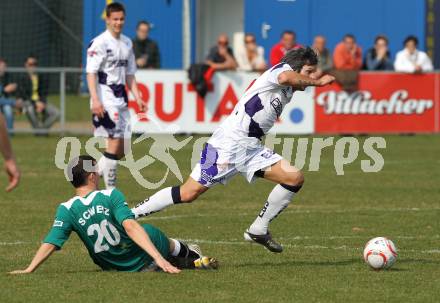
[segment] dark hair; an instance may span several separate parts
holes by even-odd
[[[151,26],[149,22],[145,20],[142,20],[138,22],[136,26],[136,31],[141,25],[145,25],[149,27],[147,28],[151,28]]]
[[[286,30],[282,32],[281,37],[282,37],[287,34],[290,35],[294,35],[292,36],[296,37],[296,33],[294,31],[288,30]]]
[[[108,4],[105,9],[106,16],[108,17],[114,12],[121,12],[121,10],[124,14],[125,16],[125,10],[124,6],[121,3],[115,2]]]
[[[375,43],[374,41],[375,45],[379,40],[384,40],[388,45],[388,41],[389,42],[387,37],[384,35],[377,35],[375,39]]]
[[[356,40],[354,35],[350,33],[348,33],[344,35],[343,40],[347,39],[348,38],[352,38],[350,39]]]
[[[80,187],[87,184],[87,179],[89,175],[95,171],[96,160],[92,157],[88,155],[80,155],[80,156],[72,159],[69,163],[67,167],[67,174],[72,185],[76,188]]]
[[[403,44],[405,46],[409,41],[413,41],[416,46],[418,46],[418,39],[417,37],[413,35],[410,35],[406,37]]]
[[[36,55],[32,53],[31,53],[27,55],[25,59],[25,62],[30,59],[34,59],[38,61],[38,59]]]
[[[290,51],[285,54],[281,61],[286,63],[289,64],[292,69],[297,72],[301,71],[302,67],[305,65],[317,65],[318,61],[317,53],[312,49],[312,48],[309,47],[305,48],[301,48],[295,49]]]

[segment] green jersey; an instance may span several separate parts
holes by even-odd
[[[93,261],[104,270],[137,271],[147,265],[152,261],[149,255],[133,242],[126,233],[122,225],[123,221],[127,219],[134,219],[134,215],[128,207],[124,196],[118,189],[108,190],[94,191],[83,197],[77,196],[64,203],[60,204],[57,210],[54,223],[49,233],[43,241],[45,243],[49,243],[61,248],[70,235],[72,231],[76,232],[86,247]]]

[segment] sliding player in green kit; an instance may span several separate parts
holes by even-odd
[[[131,271],[150,271],[158,269],[170,273],[179,273],[181,268],[217,268],[217,262],[214,258],[203,257],[197,245],[188,245],[180,241],[169,238],[157,228],[147,224],[139,225],[127,204],[124,196],[118,189],[98,190],[99,176],[97,172],[95,159],[89,156],[81,156],[69,162],[68,169],[70,179],[76,191],[76,196],[68,201],[59,205],[52,228],[46,237],[29,266],[25,269],[11,272],[13,274],[32,273],[45,261],[49,258],[54,251],[61,248],[70,235],[72,231],[76,232],[86,247],[94,263],[104,270]]]

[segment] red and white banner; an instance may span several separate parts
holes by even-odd
[[[135,75],[142,98],[147,104],[148,108],[146,118],[140,119],[135,115],[138,106],[131,100],[129,105],[132,109],[132,124],[134,132],[167,133],[212,133],[225,118],[230,114],[240,98],[251,82],[260,75],[256,73],[234,72],[217,72],[213,78],[213,89],[206,95],[205,100],[199,97],[189,82],[186,71],[159,71],[141,70]],[[312,134],[314,129],[314,118],[313,91],[299,92],[295,94],[291,103],[286,106],[280,119],[274,127],[272,132],[287,134]]]
[[[440,102],[439,97],[439,74],[427,74],[417,75],[390,73],[361,73],[359,79],[359,91],[353,94],[344,93],[337,84],[331,86],[315,89],[315,132],[320,133],[430,133],[439,131]]]
[[[359,91],[353,95],[343,92],[337,84],[322,88],[308,88],[306,92],[296,92],[272,131],[279,134],[346,133],[423,133],[440,132],[440,73],[415,75],[391,73],[368,73],[360,73],[359,82]],[[134,132],[167,133],[211,133],[232,111],[241,96],[249,85],[260,74],[239,72],[219,72],[214,75],[213,88],[204,99],[199,97],[188,80],[186,71],[159,71],[141,70],[136,75],[142,99],[148,104],[147,116],[141,119],[135,114],[138,105],[131,101],[129,105],[132,109],[132,123]]]

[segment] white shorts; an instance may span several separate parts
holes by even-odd
[[[211,187],[219,183],[226,184],[229,179],[239,173],[250,183],[256,179],[255,172],[269,167],[281,160],[282,157],[262,145],[259,147],[250,149],[236,145],[232,148],[228,148],[228,144],[214,146],[208,142],[204,147],[201,154],[201,160],[194,168],[191,174],[191,177],[205,187]]]
[[[128,107],[124,107],[104,106],[105,111],[106,111],[103,118],[99,118],[93,114],[94,135],[95,137],[116,138],[127,138],[131,137],[131,132],[130,115]]]

